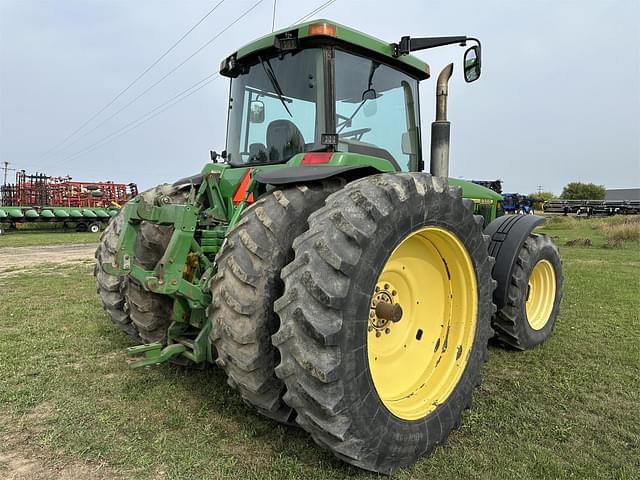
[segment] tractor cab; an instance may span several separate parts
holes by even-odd
[[[397,171],[418,171],[423,169],[421,154],[418,82],[429,77],[429,66],[417,58],[398,51],[398,45],[383,42],[341,25],[322,20],[300,25],[256,41],[228,57],[221,65],[221,74],[231,77],[226,159],[232,167],[285,163],[297,154],[326,151],[359,154],[386,160]]]

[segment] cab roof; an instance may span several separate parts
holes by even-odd
[[[315,19],[276,31],[255,40],[239,49],[222,62],[221,73],[226,74],[225,70],[230,61],[242,63],[242,60],[268,50],[277,50],[278,45],[284,45],[283,41],[295,39],[300,48],[305,48],[307,41],[313,41],[308,45],[337,45],[364,55],[374,57],[420,80],[430,77],[430,65],[413,55],[395,55],[395,44],[389,43],[359,31],[327,19]]]

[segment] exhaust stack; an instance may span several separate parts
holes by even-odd
[[[453,63],[449,63],[440,73],[437,80],[436,91],[436,120],[432,123],[431,136],[431,146],[430,173],[435,176],[441,176],[448,177],[449,170],[450,123],[447,119],[447,108],[448,82],[453,72]]]

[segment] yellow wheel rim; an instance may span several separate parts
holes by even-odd
[[[475,270],[467,249],[455,234],[443,228],[429,226],[411,233],[392,252],[379,277],[371,299],[367,343],[369,368],[377,393],[387,409],[399,418],[413,420],[424,417],[446,400],[460,380],[469,359],[476,331],[477,301],[477,286]],[[397,322],[395,315],[401,311],[401,317]]]
[[[554,268],[550,262],[543,259],[538,262],[534,267],[529,277],[528,288],[526,298],[526,313],[528,322],[532,329],[539,330],[543,328],[548,322],[552,312],[555,300],[556,286],[556,280]]]

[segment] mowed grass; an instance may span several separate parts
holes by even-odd
[[[216,368],[197,370],[167,365],[133,371],[128,368],[123,350],[134,343],[110,325],[95,295],[90,263],[60,269],[44,276],[14,276],[0,281],[0,459],[13,455],[36,459],[43,479],[71,472],[73,478],[89,478],[368,479],[376,476],[345,465],[320,448],[300,429],[280,426],[255,414],[226,384],[223,372]],[[565,295],[555,334],[541,347],[529,352],[511,352],[492,347],[490,359],[484,368],[484,381],[475,394],[473,408],[465,413],[461,429],[451,434],[448,444],[394,477],[400,479],[488,479],[579,478],[626,479],[639,478],[640,466],[640,245],[628,241],[623,248],[602,248],[607,241],[596,220],[553,220],[545,231],[556,238],[564,261]],[[564,247],[566,240],[590,237],[591,247]]]
[[[29,246],[50,245],[77,244],[98,243],[101,233],[66,231],[59,229],[51,229],[53,230],[23,231],[8,231],[0,236],[0,247],[10,247]]]

